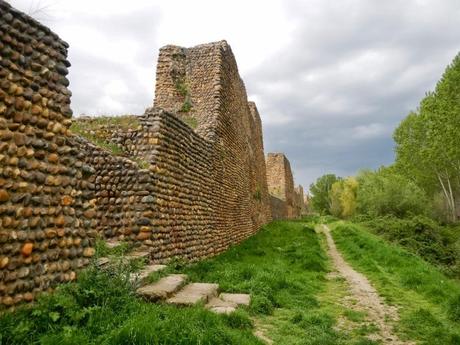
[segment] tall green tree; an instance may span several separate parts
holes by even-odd
[[[460,198],[460,53],[446,69],[442,77],[437,84],[434,92],[427,94],[420,104],[418,111],[412,112],[401,123],[394,133],[394,139],[396,143],[396,166],[401,173],[415,182],[433,196],[440,191],[448,208],[451,220],[456,220],[459,215],[458,199]]]
[[[315,183],[310,185],[311,203],[313,209],[321,214],[331,214],[331,202],[330,193],[332,185],[337,181],[341,179],[334,174],[327,174],[318,178]]]
[[[330,213],[337,217],[344,218],[348,218],[354,215],[356,210],[356,195],[358,188],[358,181],[353,177],[347,177],[347,178],[336,181],[332,186],[330,193],[330,198],[331,202]]]

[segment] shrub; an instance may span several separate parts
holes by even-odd
[[[375,219],[361,219],[362,223],[372,231],[390,241],[400,245],[423,258],[427,261],[441,267],[447,274],[460,276],[459,264],[460,260],[460,251],[457,249],[460,244],[460,234],[457,228],[450,226],[443,226],[428,217],[419,215],[410,218],[402,219],[391,216],[374,218]]]
[[[358,213],[365,214],[375,217],[391,215],[402,218],[413,215],[422,214],[427,214],[429,202],[423,190],[415,184],[402,176],[391,172],[387,170],[382,169],[375,172],[362,172],[358,177],[359,187],[357,191],[357,209]]]

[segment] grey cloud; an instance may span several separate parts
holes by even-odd
[[[69,76],[71,90],[74,90],[72,100],[72,107],[76,116],[83,113],[92,115],[122,113],[129,109],[130,113],[139,114],[143,113],[144,109],[152,104],[153,98],[155,69],[158,47],[156,36],[156,32],[160,18],[159,12],[153,6],[139,10],[128,11],[119,15],[105,15],[101,13],[86,13],[75,18],[75,27],[88,28],[102,35],[105,40],[115,43],[115,48],[103,56],[92,53],[90,47],[86,46],[85,39],[91,40],[91,37],[80,36],[78,42],[72,42],[69,51],[69,59],[72,63]],[[116,54],[122,54],[126,48],[123,44],[123,40],[134,43],[136,48],[133,61],[128,64],[117,62]],[[115,93],[109,88],[110,84],[122,86],[123,92]],[[67,22],[62,24],[68,27],[74,24]],[[145,83],[146,79],[150,80],[150,84]],[[147,73],[149,78],[144,78]],[[56,32],[60,32],[59,27]]]
[[[256,100],[263,122],[266,151],[284,151],[290,159],[297,181],[307,186],[320,174],[333,172],[343,176],[353,174],[360,168],[375,168],[382,164],[390,164],[393,159],[392,130],[408,111],[415,108],[426,91],[433,89],[443,70],[459,50],[458,23],[460,16],[460,2],[456,0],[391,0],[385,1],[351,0],[332,1],[318,0],[284,0],[285,15],[292,25],[292,34],[283,42],[273,40],[272,45],[279,47],[278,51],[252,70],[248,70],[243,76],[250,98]],[[87,9],[78,11],[64,22],[57,17],[47,23],[66,40],[64,33],[72,26],[83,31],[70,42],[72,106],[76,115],[82,112],[92,114],[121,112],[142,113],[145,107],[152,103],[158,42],[169,42],[167,37],[156,37],[163,17],[161,2],[143,3],[123,4],[113,1],[114,7],[127,9],[115,14],[109,11]],[[83,37],[85,27],[100,35],[104,41],[118,43],[103,55],[91,52],[92,37]],[[129,42],[136,48],[131,61],[122,63],[115,57],[125,52],[124,42]],[[31,0],[17,0],[12,3],[23,4],[26,10]],[[177,22],[177,30],[187,30],[187,24]],[[210,37],[209,33],[203,33],[196,41],[202,41]],[[236,58],[240,65],[244,64],[236,53]],[[209,17],[223,14],[210,12]],[[254,26],[259,23],[254,14]]]
[[[257,68],[244,76],[250,94],[259,101],[258,105],[264,124],[265,148],[269,151],[285,151],[296,173],[297,181],[307,186],[322,173],[333,172],[342,175],[354,174],[361,168],[373,168],[393,162],[392,130],[410,109],[414,109],[425,92],[433,88],[445,67],[459,50],[457,21],[460,16],[460,3],[456,1],[389,1],[381,2],[357,0],[339,2],[315,1],[291,1],[286,3],[286,11],[296,26],[291,41]],[[285,116],[286,122],[276,121],[280,116]]]

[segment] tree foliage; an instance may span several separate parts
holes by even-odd
[[[318,178],[315,183],[310,185],[311,203],[313,209],[321,214],[331,214],[331,203],[330,192],[334,183],[341,179],[334,174],[327,174]]]
[[[361,173],[358,177],[359,187],[357,191],[357,209],[359,213],[368,215],[373,217],[378,216],[392,215],[402,218],[410,215],[425,214],[428,212],[428,207],[429,203],[424,191],[412,181],[401,175],[399,175],[385,169],[381,169],[375,172],[367,171]]]
[[[358,188],[358,181],[353,177],[349,177],[342,180],[337,181],[333,184],[330,192],[331,206],[331,214],[337,217],[348,218],[354,215],[356,210],[356,195]]]
[[[437,84],[434,92],[428,93],[421,102],[418,110],[409,114],[401,123],[394,133],[394,139],[396,143],[396,166],[399,172],[424,188],[427,193],[432,196],[439,192],[443,194],[444,202],[448,209],[451,220],[456,220],[459,214],[458,198],[460,198],[460,70],[460,53],[446,69],[442,77]]]

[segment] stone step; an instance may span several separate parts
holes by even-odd
[[[221,293],[219,297],[222,300],[228,302],[234,303],[238,305],[244,305],[249,306],[250,302],[250,295],[248,294],[227,293]]]
[[[150,274],[156,272],[160,271],[166,268],[168,266],[164,265],[153,264],[151,265],[145,266],[143,269],[138,272],[131,273],[130,276],[130,281],[133,282],[137,282],[141,285],[144,284],[144,283]]]
[[[120,245],[122,243],[115,239],[110,239],[106,241],[106,244],[107,248],[111,249],[116,247]]]
[[[167,303],[178,305],[193,305],[197,303],[202,302],[206,303],[211,298],[217,296],[218,290],[218,284],[200,283],[192,283],[187,285],[181,290],[172,297],[167,300]]]
[[[151,251],[148,249],[138,249],[126,255],[126,258],[129,260],[137,259],[141,258],[145,260],[149,261],[151,255]]]
[[[96,266],[99,268],[103,268],[107,266],[110,262],[110,259],[106,257],[101,257],[96,260]]]
[[[183,286],[187,279],[187,275],[181,274],[172,274],[160,279],[158,282],[141,287],[142,288],[137,289],[137,294],[149,300],[154,301],[167,298],[173,294],[177,291]]]
[[[214,297],[212,297],[204,307],[218,314],[229,314],[235,311],[238,305],[236,303],[225,301],[220,298]]]

